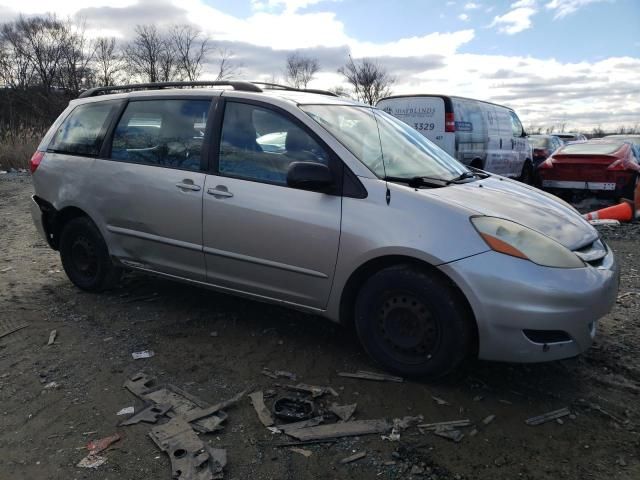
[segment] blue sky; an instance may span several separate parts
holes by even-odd
[[[210,37],[216,47],[232,52],[237,77],[249,80],[282,81],[286,56],[294,52],[319,59],[321,68],[309,86],[317,88],[347,86],[338,71],[350,54],[354,59],[370,58],[382,65],[395,79],[393,93],[440,93],[465,96],[506,104],[516,109],[526,126],[534,127],[566,124],[567,128],[589,130],[598,126],[609,129],[640,124],[640,0],[512,0],[508,1],[460,0],[168,0],[83,0],[55,3],[55,14],[84,22],[89,36],[115,36],[121,45],[129,41],[137,24],[153,24],[162,29],[174,24],[191,24]],[[48,13],[52,8],[51,0],[0,0],[0,20],[8,21],[20,14],[31,15]],[[215,78],[217,60],[214,53],[205,67],[204,78]]]

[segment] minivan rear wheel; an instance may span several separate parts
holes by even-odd
[[[445,375],[459,365],[470,351],[472,339],[472,325],[460,294],[443,279],[436,275],[410,265],[388,267],[376,273],[367,280],[357,296],[355,307],[355,325],[358,336],[364,348],[372,359],[393,372],[408,377],[436,378]]]
[[[60,236],[59,250],[63,267],[68,277],[78,288],[88,291],[97,292],[113,287],[120,278],[121,270],[112,263],[108,250],[103,238],[95,224],[87,217],[78,217],[72,219],[63,226]]]
[[[533,167],[531,162],[527,160],[524,164],[522,170],[519,181],[528,185],[532,185],[534,180],[533,175],[534,177]]]

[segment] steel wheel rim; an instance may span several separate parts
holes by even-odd
[[[78,236],[73,242],[70,249],[72,266],[75,272],[82,277],[86,279],[91,279],[95,277],[98,271],[98,258],[95,246],[89,239],[83,236]]]

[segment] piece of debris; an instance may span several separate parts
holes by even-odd
[[[168,411],[172,408],[170,404],[159,404],[155,405],[152,405],[144,409],[138,413],[127,419],[123,421],[118,425],[123,426],[127,426],[136,424],[141,422],[150,423],[156,423],[160,417],[164,416]]]
[[[337,438],[370,434],[385,433],[391,430],[392,425],[385,420],[357,420],[343,423],[320,425],[312,427],[296,429],[289,431],[284,430],[286,434],[302,441],[313,440]]]
[[[138,352],[134,352],[133,351],[132,356],[134,360],[141,359],[150,358],[154,356],[155,354],[153,350],[145,350],[143,351]]]
[[[401,437],[400,432],[398,427],[394,425],[390,434],[388,435],[382,435],[381,438],[383,440],[387,440],[393,442],[399,441]]]
[[[456,420],[440,422],[433,423],[419,424],[418,427],[421,428],[432,431],[438,429],[442,429],[442,427],[454,428],[470,426],[472,422],[468,419],[462,419],[460,420]]]
[[[211,333],[210,331],[210,336],[213,337],[218,337],[218,332],[216,331],[212,331]]]
[[[524,421],[526,424],[532,426],[536,426],[562,417],[567,416],[571,413],[567,407],[549,412],[540,416],[532,417]]]
[[[483,419],[482,422],[485,425],[489,425],[496,417],[496,415],[492,414]]]
[[[124,385],[124,387],[137,397],[141,398],[147,392],[152,389],[155,383],[155,379],[141,372],[138,372],[127,380]]]
[[[269,411],[264,403],[263,393],[262,391],[258,391],[250,394],[249,396],[256,412],[261,422],[265,427],[269,427],[274,425],[274,421]]]
[[[329,387],[316,386],[312,385],[304,384],[301,383],[296,385],[285,385],[284,388],[294,391],[297,391],[311,394],[313,398],[316,398],[324,395],[328,393],[335,397],[339,396],[337,392],[333,388]]]
[[[0,338],[8,335],[27,327],[29,323],[23,322],[15,321],[7,319],[2,319],[4,320],[0,320]]]
[[[472,437],[477,435],[478,434],[478,430],[476,428],[472,429],[469,433],[469,437],[470,436]]]
[[[324,422],[324,417],[322,416],[311,418],[311,419],[293,423],[278,425],[270,428],[277,428],[280,433],[286,433],[294,430],[299,429],[316,426]]]
[[[276,427],[267,427],[267,428],[270,432],[271,433],[275,435],[276,434],[280,434],[284,432]]]
[[[451,440],[457,443],[461,441],[464,436],[464,434],[459,430],[454,429],[450,429],[450,427],[441,427],[434,430],[433,431],[434,434],[441,437],[446,439]]]
[[[0,270],[0,273],[5,273],[10,271],[14,269],[13,268],[12,266],[7,266],[9,267],[6,267]]]
[[[620,226],[621,224],[619,220],[611,219],[593,219],[588,221],[590,224],[596,226]]]
[[[60,384],[54,381],[47,383],[43,388],[46,390],[54,390],[60,388]]]
[[[291,447],[290,450],[291,451],[302,455],[306,457],[307,458],[311,456],[312,455],[312,451],[300,448],[295,447]]]
[[[439,405],[450,405],[450,403],[443,399],[432,395],[431,398]]]
[[[400,383],[404,381],[403,377],[394,376],[381,373],[359,370],[355,373],[345,372],[339,372],[338,376],[350,378],[364,379],[368,380],[379,381],[385,381],[396,382]]]
[[[131,407],[126,407],[122,409],[115,414],[118,416],[127,415],[131,415],[135,413],[135,409],[134,406],[129,406]]]
[[[107,458],[102,456],[96,455],[88,455],[82,459],[76,466],[82,468],[91,468],[96,469],[102,465],[107,462]]]
[[[348,421],[352,417],[355,412],[357,408],[357,403],[346,405],[339,405],[335,403],[332,403],[328,410],[333,413],[343,421]]]
[[[292,381],[297,381],[297,375],[291,372],[282,370],[277,370],[273,371],[265,367],[264,366],[261,373],[264,375],[274,379],[283,378],[288,379]]]
[[[96,440],[91,441],[86,445],[90,455],[95,455],[105,450],[122,438],[118,433],[113,434],[113,435]]]
[[[633,292],[626,292],[622,294],[618,295],[617,300],[619,301],[630,296],[640,296],[640,292],[635,292],[631,291]]]
[[[224,409],[233,405],[242,399],[248,392],[253,390],[253,386],[249,388],[244,390],[227,400],[218,403],[212,406],[205,408],[200,411],[195,411],[191,412],[185,416],[185,420],[190,423],[217,413]]]
[[[340,464],[346,464],[354,462],[363,458],[368,454],[364,451],[362,451],[354,454],[348,457],[346,457],[340,460]]]
[[[313,401],[296,397],[285,396],[276,400],[273,405],[273,412],[276,417],[288,421],[299,421],[311,418],[315,411],[315,405]]]
[[[51,331],[49,337],[47,344],[47,346],[54,344],[57,334],[57,329],[56,331],[55,329]]]
[[[157,446],[169,456],[172,468],[172,480],[210,480],[222,478],[222,459],[226,464],[226,453],[222,454],[211,449],[203,443],[189,424],[179,417],[175,417],[163,425],[153,427],[149,435]]]

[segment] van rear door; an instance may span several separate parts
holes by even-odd
[[[415,129],[446,152],[455,158],[455,132],[445,132],[445,121],[446,105],[445,98],[437,96],[416,96],[414,97],[394,97],[383,99],[377,103],[377,107],[394,116]]]

